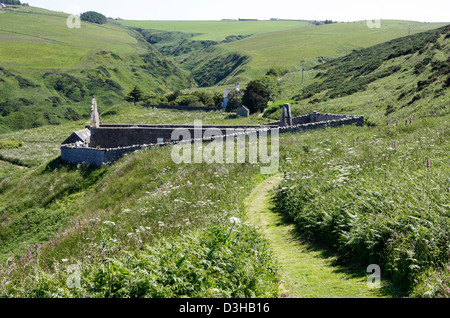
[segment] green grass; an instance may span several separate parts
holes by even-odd
[[[309,113],[315,110],[322,112],[364,115],[367,122],[380,125],[389,121],[403,123],[415,115],[424,117],[433,114],[446,114],[449,110],[448,106],[450,98],[448,86],[448,60],[449,41],[446,35],[449,27],[428,32],[411,36],[411,41],[406,38],[402,38],[368,48],[335,60],[305,72],[303,86],[301,72],[290,73],[280,78],[279,85],[282,92],[280,99],[286,100],[294,99],[292,110],[293,116]],[[267,109],[266,117],[280,118],[281,114],[280,110]],[[417,68],[429,60],[427,65]]]
[[[0,139],[22,142],[21,148],[0,149],[0,296],[20,297],[279,297],[277,257],[297,275],[312,278],[301,291],[287,279],[282,291],[303,296],[343,295],[345,288],[353,296],[370,296],[365,289],[345,287],[337,282],[353,273],[348,268],[364,269],[371,263],[379,264],[388,287],[390,279],[408,295],[418,297],[446,295],[448,250],[449,116],[448,112],[449,90],[445,86],[445,62],[448,57],[448,40],[441,36],[435,46],[428,45],[421,53],[406,54],[381,62],[376,72],[385,70],[394,65],[402,65],[404,70],[376,80],[350,94],[342,96],[327,96],[329,90],[321,91],[308,98],[299,98],[301,73],[288,73],[280,79],[280,87],[286,89],[274,108],[296,96],[292,115],[300,115],[314,110],[365,115],[367,125],[363,127],[347,127],[280,136],[280,172],[284,173],[275,201],[276,210],[292,223],[272,237],[278,241],[283,235],[294,234],[293,240],[302,243],[308,240],[319,243],[311,249],[298,249],[285,254],[285,249],[300,247],[292,242],[276,253],[267,240],[246,223],[232,224],[229,217],[236,217],[244,221],[248,217],[244,201],[264,178],[257,165],[245,164],[209,165],[205,163],[175,165],[171,159],[171,146],[132,153],[113,165],[97,169],[63,163],[59,157],[59,145],[72,131],[84,128],[87,118],[63,125],[46,126],[2,134]],[[205,124],[256,123],[281,118],[277,109],[266,118],[257,114],[247,118],[229,119],[228,114],[155,110],[100,100],[101,119],[106,123],[190,123],[201,119]],[[18,98],[20,84],[33,95],[38,88],[26,83],[41,85],[31,73],[11,72],[5,67],[0,85],[12,87],[9,98]],[[71,288],[67,284],[69,265],[79,265],[81,290]],[[289,260],[300,260],[303,254],[311,256],[306,262],[312,265],[325,265],[323,272],[317,268],[307,271]],[[305,85],[324,82],[317,76],[324,68],[306,71]],[[110,51],[89,61],[97,68],[102,58],[104,63],[118,61]],[[89,112],[90,103],[79,103],[77,110]],[[327,271],[335,266],[343,271],[338,273]],[[360,271],[352,279],[365,280]],[[332,277],[338,278],[327,285],[324,281]],[[319,290],[313,284],[324,284]],[[318,255],[327,256],[320,262]],[[25,107],[28,100],[20,100]]]
[[[129,35],[127,31],[117,26],[108,24],[103,26],[90,23],[82,22],[80,29],[69,29],[66,24],[67,15],[54,13],[50,11],[39,10],[31,7],[4,13],[0,22],[0,39],[2,43],[0,50],[0,58],[3,66],[10,68],[43,69],[68,69],[79,68],[88,52],[95,50],[113,51],[117,54],[134,54],[137,50],[144,49],[135,38]]]
[[[385,297],[389,287],[384,281],[381,289],[367,287],[367,273],[365,273],[364,268],[358,267],[352,271],[345,267],[336,265],[336,256],[329,252],[302,239],[293,224],[286,223],[281,216],[274,211],[272,201],[273,191],[280,183],[282,176],[276,175],[261,182],[246,200],[247,214],[248,219],[262,234],[269,242],[279,266],[280,284],[281,297],[288,298],[362,298]]]
[[[214,47],[223,49],[229,54],[238,53],[243,56],[247,56],[251,59],[242,71],[237,74],[233,74],[222,83],[232,83],[237,81],[244,83],[264,73],[272,66],[283,66],[294,70],[298,69],[303,61],[308,69],[329,59],[348,54],[353,50],[367,47],[397,38],[437,28],[445,25],[445,23],[422,23],[410,21],[392,20],[383,20],[380,28],[369,28],[365,21],[346,23],[338,23],[316,26],[306,21],[250,21],[246,22],[208,21],[129,21],[125,20],[119,22],[125,26],[150,30],[156,34],[161,31],[172,32],[180,32],[195,35],[188,40],[197,41],[222,41],[229,35],[252,35],[241,40],[220,44]],[[186,62],[186,56],[181,54],[180,58],[173,59],[181,66]],[[174,45],[174,43],[164,42],[160,49],[167,49],[164,45]]]
[[[446,241],[448,234],[449,167],[448,152],[448,115],[430,118],[420,118],[407,125],[371,128],[357,128],[347,127],[337,130],[327,130],[284,139],[282,147],[290,150],[283,154],[289,158],[283,167],[284,177],[276,195],[276,210],[297,225],[304,238],[327,245],[337,251],[340,264],[359,263],[363,265],[379,264],[383,274],[393,280],[398,286],[411,293],[417,285],[422,283],[421,274],[430,271],[438,272],[441,267],[444,271],[448,263],[449,250]],[[431,167],[427,169],[427,157]]]
[[[265,69],[268,65],[291,66],[298,66],[302,60],[312,60],[320,56],[325,57],[335,57],[349,53],[354,49],[370,46],[403,36],[407,36],[410,28],[411,34],[422,32],[445,25],[445,23],[428,24],[408,21],[383,20],[380,28],[368,28],[366,22],[339,23],[333,24],[316,26],[308,25],[288,30],[264,34],[260,34],[235,42],[222,45],[228,49],[242,52],[253,57],[252,66],[256,69]]]
[[[56,159],[36,168],[18,169],[1,183],[1,224],[3,277],[8,273],[9,284],[2,283],[2,294],[23,297],[101,297],[110,296],[121,297],[139,295],[177,297],[185,295],[207,297],[215,295],[245,297],[255,295],[276,296],[278,281],[274,278],[276,259],[254,257],[258,255],[270,257],[272,248],[249,228],[243,227],[243,232],[235,232],[241,239],[228,241],[230,228],[229,217],[246,218],[244,200],[262,179],[257,166],[236,164],[222,165],[192,164],[174,165],[170,157],[170,146],[136,153],[121,160],[113,166],[94,170],[81,166],[67,165]],[[363,184],[369,193],[380,191],[386,193],[397,188],[408,194],[406,204],[413,206],[433,203],[427,197],[436,194],[438,202],[448,202],[448,193],[439,192],[447,175],[448,161],[445,156],[448,136],[448,116],[431,118],[419,118],[410,126],[391,129],[391,135],[379,134],[377,129],[368,127],[346,127],[293,135],[282,135],[280,144],[281,158],[280,171],[286,171],[281,188],[290,187],[300,180],[320,194],[322,209],[354,199],[349,193],[359,193],[350,189],[353,181],[359,188],[363,178],[371,181]],[[219,281],[233,280],[231,274],[219,265],[215,273],[217,280],[206,280],[201,284],[189,274],[200,270],[199,278],[213,275],[198,261],[204,258],[205,246],[219,242],[220,253],[207,260],[233,266],[246,263],[245,279],[253,279],[255,288],[239,291],[234,284],[219,285]],[[285,285],[289,293],[312,297],[345,295],[345,288],[337,282],[351,272],[334,273],[318,271],[306,272],[302,268],[293,266],[292,270],[302,277],[309,276],[320,280],[335,277],[338,281],[331,280],[328,291],[315,288],[307,280],[305,290]],[[81,264],[83,290],[79,292],[66,287],[67,267],[71,264]],[[336,260],[347,254],[339,252],[336,256],[327,256],[323,262],[318,259],[320,252],[307,250],[312,265],[324,264],[326,269],[332,269]],[[424,159],[430,157],[433,170],[429,172],[435,186],[423,193],[427,180],[422,178],[427,169]],[[346,290],[352,297],[370,296],[361,284],[353,289]],[[238,254],[243,248],[241,244],[253,244],[262,254]],[[38,280],[24,281],[28,275],[35,275],[33,261],[39,259]],[[385,203],[401,207],[406,201],[393,200],[391,194],[386,196]],[[41,244],[37,254],[26,255],[36,243]],[[113,273],[124,279],[113,281],[104,278]],[[165,274],[178,279],[173,281],[155,278]],[[329,193],[323,187],[327,184],[335,185],[333,192]],[[360,272],[352,278],[363,282],[365,276]],[[217,113],[204,113],[213,122]],[[407,183],[403,174],[409,172],[412,179]],[[273,255],[282,259],[286,256],[279,251]],[[377,203],[368,197],[365,206]],[[430,211],[441,211],[437,202]],[[156,263],[154,255],[161,255],[161,261]],[[152,275],[141,276],[143,268]],[[356,255],[363,257],[365,252],[362,248]],[[114,222],[115,226],[111,229],[106,221]],[[398,145],[396,151],[392,149],[394,140]],[[359,271],[367,266],[363,263],[359,265]],[[197,256],[185,251],[198,251]],[[409,261],[400,254],[400,261]],[[383,275],[390,272],[383,266]],[[286,210],[292,204],[282,204]],[[130,114],[136,115],[139,111],[135,109]],[[357,171],[349,168],[360,165]],[[309,179],[312,172],[318,177]],[[303,256],[293,254],[293,259]],[[183,259],[190,261],[178,263]],[[332,245],[334,241],[325,241]]]
[[[98,25],[82,21],[80,29],[67,28],[66,21],[68,15],[30,7],[21,7],[10,11],[5,11],[0,22],[0,40],[3,44],[0,48],[0,110],[2,114],[0,121],[0,132],[27,129],[49,124],[57,124],[89,117],[90,100],[94,94],[104,104],[111,106],[122,102],[125,95],[136,85],[145,90],[160,93],[166,93],[175,89],[182,89],[190,86],[190,81],[187,75],[165,59],[136,33],[115,24]]]
[[[29,297],[81,296],[74,290],[70,290],[66,284],[67,274],[60,265],[67,259],[70,264],[83,263],[83,295],[87,297],[119,297],[123,296],[172,297],[191,296],[254,297],[261,296],[272,297],[277,294],[275,269],[265,242],[248,226],[235,227],[228,221],[230,217],[244,217],[243,199],[259,179],[257,168],[250,165],[232,164],[225,167],[217,165],[175,165],[170,157],[170,146],[136,153],[121,160],[114,166],[95,170],[64,164],[57,159],[31,171],[23,178],[12,178],[2,184],[2,202],[1,213],[2,265],[12,254],[17,272],[8,274],[10,283],[1,287],[2,296]],[[108,280],[100,277],[116,267],[127,276],[120,288],[110,291]],[[33,270],[32,261],[39,259],[39,279],[29,285],[24,283],[23,271]],[[41,248],[28,258],[28,253],[38,241]],[[5,199],[13,191],[20,200]],[[2,271],[12,269],[10,258]],[[105,268],[104,257],[111,267]],[[109,228],[108,222],[114,222],[114,228]],[[160,255],[160,261],[156,262],[155,255]],[[253,246],[250,254],[247,246]],[[145,279],[147,285],[139,285]],[[22,189],[19,194],[15,189]]]
[[[234,35],[242,35],[259,34],[283,31],[306,26],[310,23],[303,21],[144,21],[122,20],[118,22],[127,27],[158,30],[164,31],[190,33],[197,34],[191,39],[197,40],[223,41],[227,36]]]

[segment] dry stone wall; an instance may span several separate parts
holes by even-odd
[[[195,133],[193,125],[141,125],[137,126],[127,125],[103,125],[99,128],[91,128],[91,143],[89,148],[82,147],[78,148],[73,145],[61,145],[61,156],[63,160],[72,163],[82,163],[91,164],[99,166],[105,163],[111,163],[119,159],[128,153],[143,149],[173,144],[180,142],[172,140],[172,132],[178,128],[183,128],[190,132],[191,139],[181,141],[191,143],[197,141],[210,141],[216,138],[224,138],[228,136],[248,135],[254,133],[259,134],[264,131],[269,137],[272,129],[277,129],[279,133],[295,133],[308,131],[318,129],[331,128],[346,125],[351,125],[364,126],[364,116],[353,116],[333,114],[325,114],[314,112],[314,113],[302,116],[292,118],[292,126],[278,126],[279,122],[275,122],[262,125],[234,126],[215,125],[207,125],[201,126],[202,130],[201,134]],[[216,128],[218,135],[211,137],[204,137],[204,131],[209,128]],[[162,139],[164,139],[164,143],[157,143]],[[200,138],[195,137],[199,134]]]

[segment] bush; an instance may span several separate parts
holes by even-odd
[[[2,0],[2,3],[6,4],[15,5],[21,5],[21,2],[18,0]]]
[[[271,76],[280,77],[288,73],[289,71],[285,68],[278,66],[274,66],[270,68],[266,74],[266,75]]]
[[[250,82],[249,82],[244,92],[242,99],[243,104],[250,109],[250,113],[261,112],[267,107],[269,101],[275,101],[279,93],[278,83],[276,78],[272,76],[262,76]]]
[[[1,140],[0,143],[0,149],[12,149],[19,148],[23,146],[23,143],[18,141],[6,140]]]
[[[93,11],[89,11],[81,14],[80,19],[83,21],[85,21],[97,24],[105,24],[107,23],[107,19],[103,14]]]

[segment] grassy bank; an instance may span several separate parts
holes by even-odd
[[[448,292],[442,284],[448,284],[447,269],[450,252],[448,244],[449,228],[449,143],[448,115],[439,117],[413,119],[407,123],[393,124],[383,127],[358,129],[347,127],[340,130],[328,130],[291,138],[283,141],[290,150],[284,154],[290,158],[285,166],[285,174],[275,199],[277,211],[297,225],[305,237],[328,246],[338,252],[341,263],[379,264],[384,274],[413,295],[448,296]],[[422,278],[426,276],[431,282],[426,289]],[[421,293],[417,293],[416,286],[421,286]]]

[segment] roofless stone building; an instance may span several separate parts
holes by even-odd
[[[357,124],[361,127],[364,123],[364,117],[338,114],[326,114],[315,112],[304,116],[292,117],[289,104],[283,104],[282,119],[279,121],[257,125],[190,125],[158,124],[139,125],[127,124],[104,124],[100,122],[95,97],[92,101],[90,126],[71,134],[61,145],[61,156],[64,161],[77,164],[82,163],[100,165],[113,162],[121,158],[124,154],[143,149],[154,147],[198,140],[209,141],[219,137],[226,137],[230,131],[240,131],[240,134],[249,134],[261,131],[270,131],[276,129],[280,133],[291,133],[336,126]],[[189,133],[193,138],[189,140],[172,140],[174,130],[180,128]],[[212,129],[217,133],[213,136],[206,136],[204,132]]]

